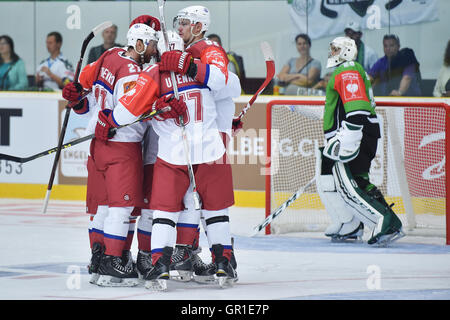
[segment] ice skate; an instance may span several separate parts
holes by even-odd
[[[202,260],[198,254],[202,251],[200,247],[193,251],[192,258],[193,271],[194,271],[193,277],[196,282],[201,283],[216,283],[215,275],[216,271],[216,267],[214,263],[205,264]]]
[[[170,277],[169,270],[171,258],[173,252],[173,248],[169,247],[164,247],[162,251],[162,255],[152,267],[144,276],[145,284],[144,283],[145,288],[150,289],[156,291],[167,291],[167,281]]]
[[[193,276],[193,258],[192,247],[188,245],[176,245],[175,249],[173,253],[171,262],[170,267],[170,279],[185,282],[190,281]]]
[[[121,257],[106,255],[104,255],[101,260],[100,265],[98,269],[99,277],[96,284],[100,286],[111,287],[130,287],[138,285],[138,276],[134,268],[124,264]]]
[[[339,233],[331,235],[331,241],[335,243],[351,241],[354,242],[362,242],[362,238],[364,231],[364,224],[361,222],[357,228],[353,231],[347,234],[343,235],[339,234]]]
[[[89,281],[92,284],[96,284],[97,281],[99,277],[98,270],[103,253],[104,248],[102,244],[98,242],[94,242],[92,246],[92,253],[90,262],[88,266],[87,265],[88,271],[88,273],[92,275]]]
[[[151,252],[147,252],[140,250],[139,251],[137,257],[136,264],[136,268],[139,278],[139,279],[143,279],[144,275],[152,268],[151,256]]]
[[[392,212],[384,217],[380,232],[374,235],[368,240],[368,244],[380,247],[385,247],[394,242],[405,236],[405,234],[402,229],[402,224],[400,220],[392,210]]]
[[[232,285],[239,280],[236,272],[232,266],[230,262],[223,254],[224,249],[222,244],[216,244],[212,246],[212,251],[214,255],[215,259],[214,263],[216,267],[216,271],[215,275],[217,282],[221,288],[231,287]]]

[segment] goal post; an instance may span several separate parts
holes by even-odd
[[[449,176],[450,164],[445,160],[450,151],[450,106],[440,102],[409,102],[387,101],[377,101],[377,113],[380,120],[381,138],[379,139],[377,153],[370,170],[370,179],[382,192],[388,203],[394,203],[393,209],[401,219],[406,233],[413,235],[446,237],[446,243],[450,245],[450,211]],[[317,148],[326,144],[322,128],[324,101],[322,97],[318,100],[273,100],[268,103],[266,116],[267,132],[266,191],[266,217],[275,210],[300,189],[316,176]],[[265,229],[266,234],[295,232],[324,231],[330,221],[314,185],[309,188]]]

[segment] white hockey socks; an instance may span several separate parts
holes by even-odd
[[[180,213],[181,212],[169,212],[157,210],[154,210],[153,214],[153,218],[152,237],[151,241],[152,263],[155,264],[157,260],[162,255],[162,251],[164,247],[174,247],[176,243],[177,234],[176,230],[176,226]]]
[[[133,207],[111,207],[108,209],[109,213],[104,222],[104,242],[106,247],[105,252],[106,255],[121,256],[123,251],[129,230],[130,216],[133,210]]]
[[[151,252],[151,237],[152,233],[153,215],[153,210],[147,209],[141,209],[141,215],[138,220],[137,225],[137,230],[138,248],[140,251]]]
[[[90,243],[91,249],[93,244],[93,243],[100,242],[103,246],[103,243],[104,221],[108,214],[108,206],[98,206],[96,214],[92,215],[90,219],[88,228],[89,230],[89,235]]]
[[[221,244],[227,249],[231,249],[231,239],[230,226],[229,221],[228,208],[220,210],[214,211],[207,210],[203,210],[203,216],[205,220],[206,226],[206,231],[208,240],[210,247],[215,244]]]

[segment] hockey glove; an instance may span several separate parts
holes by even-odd
[[[104,109],[104,110],[98,112],[98,118],[95,130],[95,136],[98,140],[105,141],[109,140],[110,139],[115,135],[116,131],[117,130],[110,130],[110,129],[118,127],[115,123],[112,116],[112,110],[108,109]]]
[[[232,135],[234,138],[243,127],[243,123],[239,117],[234,117],[232,123]]]
[[[362,132],[363,126],[350,123],[346,121],[342,121],[342,126],[336,134],[335,136],[328,140],[327,144],[324,149],[323,154],[327,157],[333,160],[338,161],[345,163],[350,161],[354,159],[358,156],[360,149],[360,145],[362,138]]]
[[[164,96],[160,98],[154,103],[153,108],[155,110],[167,110],[154,118],[161,121],[168,119],[177,119],[180,115],[185,115],[187,111],[187,107],[183,99],[178,100],[172,95],[169,96]]]
[[[71,102],[78,101],[80,101],[82,96],[83,88],[80,83],[74,82],[70,82],[65,86],[63,87],[62,94],[63,98]]]
[[[172,51],[167,51],[162,54],[160,64],[160,71],[171,71],[182,74],[182,75],[186,74],[192,61],[192,55],[188,52],[183,52],[174,50]]]
[[[156,31],[160,31],[161,30],[160,25],[160,21],[156,18],[152,16],[148,15],[141,15],[136,18],[130,23],[129,28],[135,24],[139,23],[144,24],[152,28]]]
[[[71,108],[78,114],[83,114],[89,111],[89,104],[88,100],[85,96],[90,92],[84,91],[82,86],[78,83],[74,82],[70,82],[64,86],[62,93],[63,98],[69,101],[66,108]]]

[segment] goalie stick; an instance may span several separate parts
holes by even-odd
[[[201,210],[201,200],[199,195],[197,191],[197,187],[194,173],[192,165],[190,158],[190,153],[189,148],[185,126],[183,116],[179,115],[179,120],[181,128],[184,151],[186,155],[186,158],[190,183],[193,189],[192,194],[194,202],[194,206],[196,210]],[[166,50],[169,51],[169,44],[166,27],[164,13],[165,0],[157,0],[159,9],[160,21],[161,29],[164,39]],[[179,95],[175,74],[172,70],[170,73],[173,86],[174,95],[177,100],[179,100]]]
[[[264,41],[260,43],[261,48],[266,64],[266,76],[265,80],[255,93],[247,104],[242,110],[234,121],[241,120],[244,115],[248,111],[262,91],[264,90],[273,78],[275,73],[275,68],[274,57],[272,49],[268,43]]]
[[[272,213],[268,216],[266,217],[264,221],[255,227],[253,232],[252,237],[254,236],[269,224],[278,216],[290,205],[297,199],[312,185],[316,178],[315,175],[306,185],[302,187],[296,192],[286,201],[280,206]]]
[[[21,157],[4,154],[0,153],[0,160],[12,161],[14,162],[25,163],[57,152],[58,146],[53,148],[49,149],[28,157]],[[155,110],[146,115],[144,115],[135,121],[128,124],[123,125],[114,128],[110,128],[111,133],[140,121],[148,120],[164,112],[168,111],[169,106],[159,110]],[[61,149],[66,149],[70,147],[81,143],[94,138],[96,134],[92,134],[73,140],[65,144],[61,145]]]
[[[47,212],[46,211],[56,172],[57,167],[59,160],[61,151],[70,114],[71,108],[67,104],[65,115],[62,126],[58,144],[48,185],[46,195],[44,200],[43,213]],[[84,40],[81,49],[80,57],[77,65],[74,77],[74,82],[78,82],[78,79],[83,61],[85,52],[89,43],[93,38],[99,34],[105,29],[113,25],[111,21],[105,21],[92,29],[92,30]]]

